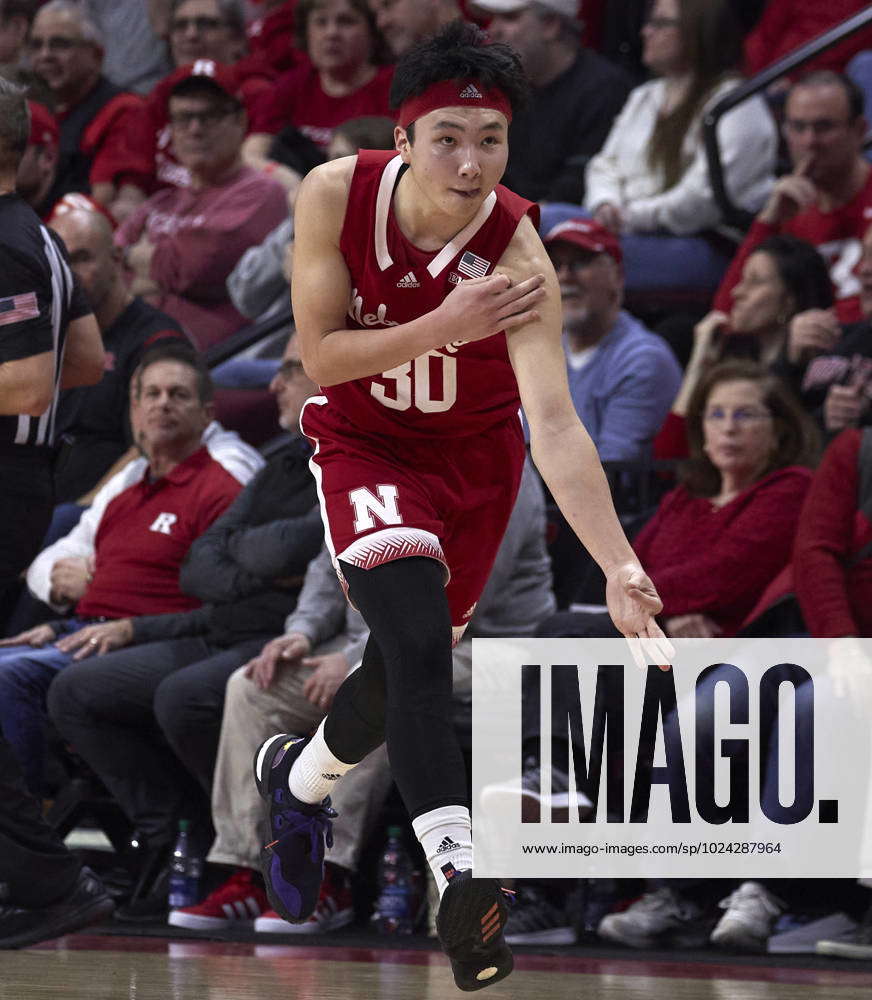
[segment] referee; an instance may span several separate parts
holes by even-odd
[[[27,144],[30,122],[23,89],[0,76],[0,627],[8,617],[19,590],[19,575],[36,554],[49,524],[53,506],[52,469],[54,422],[60,389],[98,383],[103,375],[103,347],[96,320],[69,267],[65,247],[15,192],[17,170]]]

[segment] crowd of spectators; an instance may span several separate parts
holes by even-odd
[[[856,0],[639,0],[251,0],[0,0],[0,75],[27,89],[31,131],[17,167],[17,192],[65,244],[76,285],[74,319],[93,311],[105,354],[99,384],[68,383],[53,412],[55,517],[14,609],[17,571],[2,573],[0,727],[32,794],[47,792],[45,727],[48,719],[119,803],[139,846],[125,861],[139,882],[123,912],[129,919],[167,917],[165,864],[180,815],[192,822],[194,844],[209,863],[203,902],[168,914],[174,925],[209,930],[248,918],[258,930],[302,934],[334,930],[353,919],[352,886],[390,784],[383,748],[337,787],[340,814],[321,903],[309,922],[292,928],[271,911],[257,872],[260,802],[249,775],[251,752],[269,732],[315,729],[363,648],[367,632],[331,572],[298,412],[315,387],[304,374],[290,319],[270,347],[256,347],[216,371],[218,385],[260,389],[253,403],[287,435],[266,459],[216,418],[208,354],[252,322],[287,315],[297,189],[312,165],[365,148],[393,148],[392,65],[415,44],[457,17],[474,19],[517,50],[532,87],[530,105],[512,120],[506,186],[542,206],[541,234],[560,282],[568,379],[574,404],[607,466],[620,467],[622,489],[648,482],[652,459],[684,460],[674,489],[635,515],[637,552],[664,600],[663,627],[671,637],[737,636],[790,595],[789,635],[860,636],[869,622],[870,518],[857,504],[858,467],[872,459],[862,443],[872,415],[872,167],[865,154],[867,98],[872,91],[872,27],[746,99],[720,119],[716,131],[727,198],[752,221],[740,232],[717,195],[703,139],[703,120],[742,81],[866,6]],[[603,615],[567,610],[582,595],[552,582],[550,566],[585,558],[545,531],[547,497],[529,465],[512,522],[468,635],[613,635]],[[786,905],[765,887],[747,882],[730,892],[654,884],[635,906],[603,920],[602,936],[633,946],[673,942],[724,894],[725,915],[705,940],[743,949],[736,913],[755,909],[764,940]],[[509,922],[509,943],[568,942],[566,894],[533,885]],[[456,725],[469,727],[469,638],[454,653]],[[5,338],[0,370],[21,357]]]

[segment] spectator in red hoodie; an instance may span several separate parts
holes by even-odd
[[[200,350],[227,337],[246,322],[233,306],[226,289],[226,279],[246,249],[259,243],[289,214],[284,188],[278,182],[242,163],[241,150],[248,119],[235,87],[235,78],[211,63],[199,63],[180,74],[169,96],[168,109],[174,153],[191,177],[190,187],[169,187],[157,192],[135,211],[118,230],[115,242],[124,249],[133,277],[132,290],[180,322]]]
[[[868,124],[863,113],[863,94],[848,77],[829,71],[816,71],[800,79],[791,89],[786,100],[783,129],[794,170],[780,178],[744,240],[718,290],[713,308],[729,314],[734,286],[738,283],[748,256],[769,236],[782,231],[815,245],[829,265],[839,318],[844,324],[860,320],[859,283],[853,271],[861,257],[861,240],[872,215],[872,168],[861,152]]]

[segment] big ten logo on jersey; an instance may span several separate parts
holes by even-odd
[[[163,512],[158,515],[154,521],[149,527],[150,531],[168,535],[172,534],[172,529],[178,519],[176,514]]]
[[[385,525],[400,525],[403,520],[398,508],[398,489],[395,485],[381,484],[376,487],[378,494],[377,498],[366,486],[349,491],[349,499],[355,514],[354,527],[355,533],[376,528],[374,516]]]
[[[365,313],[363,296],[358,294],[358,288],[353,288],[348,310],[349,317],[365,327],[382,326],[395,326],[400,324],[396,321],[386,319],[387,307],[384,303],[379,304],[375,313]]]

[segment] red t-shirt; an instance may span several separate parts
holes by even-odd
[[[393,213],[393,192],[403,166],[400,157],[391,152],[360,151],[352,181],[340,245],[351,276],[352,296],[347,319],[348,327],[361,330],[361,336],[377,337],[379,329],[412,321],[438,307],[459,281],[492,272],[526,213],[538,222],[538,207],[500,186],[486,199],[474,220],[439,252],[428,253],[415,248],[400,232]],[[445,330],[445,347],[382,375],[357,379],[324,389],[331,405],[323,408],[326,413],[336,413],[365,432],[406,438],[474,434],[517,414],[519,403],[517,384],[509,361],[504,332],[473,343],[465,343],[461,329]]]
[[[76,607],[76,614],[83,617],[105,617],[113,619],[141,615],[186,611],[199,606],[200,602],[181,591],[178,578],[181,565],[191,545],[224,511],[240,492],[241,485],[226,469],[212,458],[205,447],[201,447],[164,477],[150,483],[147,470],[141,481],[129,487],[110,501],[100,521],[95,540],[95,567],[93,579]]]
[[[863,318],[859,303],[859,282],[854,272],[862,254],[861,241],[866,230],[872,222],[872,169],[865,184],[850,202],[830,212],[822,212],[815,204],[778,227],[756,220],[743,241],[719,287],[712,308],[729,313],[732,306],[732,290],[740,280],[745,261],[769,235],[785,233],[807,241],[816,247],[828,264],[836,298],[836,308],[840,322],[844,324],[856,322]]]
[[[701,612],[716,622],[727,636],[735,634],[763,592],[790,559],[799,513],[813,474],[807,469],[793,466],[770,473],[721,508],[714,508],[709,499],[695,496],[682,486],[665,495],[654,515],[632,544],[663,601],[665,617]]]
[[[393,66],[380,67],[369,82],[345,97],[331,97],[323,91],[318,72],[310,63],[296,68],[283,75],[269,93],[258,98],[252,111],[251,133],[276,134],[289,125],[293,125],[320,147],[326,149],[335,127],[350,119],[362,116],[381,116],[394,117],[389,105],[389,94],[394,70]]]

